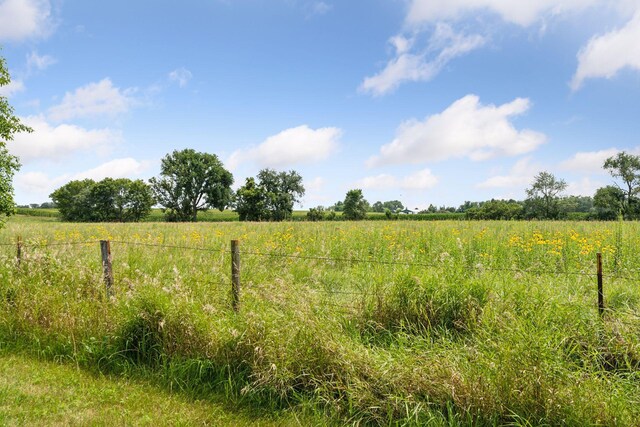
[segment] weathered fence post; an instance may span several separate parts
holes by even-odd
[[[603,316],[604,312],[604,305],[603,282],[602,259],[602,254],[597,252],[597,275],[598,297],[598,311],[600,316]]]
[[[16,250],[17,250],[16,254],[17,266],[19,267],[21,266],[22,250],[23,245],[21,236],[17,236],[17,240],[16,244],[17,246]]]
[[[239,240],[231,240],[232,266],[232,307],[235,312],[238,312],[239,308],[240,290],[240,263]]]
[[[110,241],[106,240],[101,240],[100,243],[102,260],[104,283],[105,281],[106,291],[107,297],[111,297],[113,293],[112,289],[113,281],[112,259],[110,247]]]

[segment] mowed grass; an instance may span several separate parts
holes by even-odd
[[[25,222],[15,218],[0,233],[0,310],[0,340],[40,356],[127,379],[143,370],[155,383],[188,396],[216,395],[233,405],[247,405],[268,413],[286,411],[337,424],[422,425],[636,425],[640,415],[640,291],[638,284],[640,229],[638,223],[504,222],[394,222],[138,224],[77,224]],[[242,264],[239,313],[231,311],[229,240],[240,239]],[[111,240],[115,280],[112,297],[104,289],[98,242],[101,238]],[[597,312],[596,252],[603,253],[606,312],[602,320]],[[16,236],[24,242],[20,264],[16,263]]]
[[[201,425],[224,426],[265,426],[300,425],[301,421],[285,415],[276,416],[251,412],[242,408],[233,408],[212,399],[194,399],[162,389],[139,379],[111,377],[87,372],[71,365],[39,360],[32,357],[0,351],[0,425],[6,426],[31,425],[46,426],[103,425],[180,426]]]

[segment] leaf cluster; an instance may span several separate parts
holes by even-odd
[[[207,153],[197,152],[192,149],[185,149],[180,151],[176,150],[162,158],[160,177],[151,179],[150,183],[158,203],[162,206],[168,221],[197,221],[197,211],[204,211],[210,208],[216,208],[222,211],[229,205],[232,199],[231,185],[233,184],[233,176],[223,165],[216,155]]]
[[[141,180],[119,179],[106,178],[98,182],[89,179],[72,181],[54,191],[50,196],[57,206],[62,219],[66,221],[83,222],[136,222],[148,216],[154,203],[152,192],[149,186]]]

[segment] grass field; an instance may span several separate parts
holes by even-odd
[[[0,339],[7,348],[26,348],[37,356],[124,378],[144,370],[154,383],[189,396],[211,394],[267,412],[292,411],[314,419],[338,424],[425,425],[636,425],[640,415],[640,300],[640,227],[639,223],[555,222],[329,222],[325,223],[69,224],[16,216],[0,232],[0,311]],[[240,312],[230,310],[230,239],[240,239],[242,262]],[[107,298],[101,274],[99,239],[111,240],[115,280],[113,297]],[[606,312],[602,320],[597,313],[596,252],[603,253]],[[20,265],[16,260],[16,236],[24,242]]]

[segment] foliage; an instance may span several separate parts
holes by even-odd
[[[237,190],[234,203],[236,212],[238,212],[241,221],[260,221],[264,220],[279,221],[292,218],[294,203],[299,203],[305,191],[301,177],[296,171],[280,172],[270,169],[263,169],[257,174],[258,182],[253,178],[247,178],[245,185]]]
[[[640,191],[640,156],[636,155],[632,155],[622,151],[615,156],[609,157],[605,162],[603,166],[614,178],[618,178],[622,180],[626,188],[623,189],[624,196],[622,210],[624,217],[630,219],[635,218],[637,213],[634,204],[637,204],[636,196]],[[615,206],[610,207],[615,209]]]
[[[310,208],[308,212],[307,213],[307,220],[312,221],[320,221],[325,219],[326,212],[323,206],[319,206],[315,208]]]
[[[61,217],[64,221],[89,222],[137,222],[149,215],[154,201],[150,187],[141,180],[118,179],[106,178],[101,181],[95,182],[89,179],[72,181],[57,189],[50,196],[57,206]]]
[[[264,190],[257,185],[253,177],[247,177],[245,184],[236,191],[234,203],[235,208],[234,210],[238,213],[240,221],[260,221],[266,219],[268,215],[266,208],[266,202],[264,192]]]
[[[216,155],[198,152],[192,149],[185,149],[180,151],[176,150],[162,158],[160,176],[149,180],[157,202],[163,206],[166,217],[169,221],[197,221],[197,212],[213,208],[223,211],[231,201],[233,178],[232,174],[225,168]]]
[[[10,154],[6,147],[7,142],[12,141],[16,133],[25,132],[32,132],[31,128],[21,123],[20,119],[14,115],[14,110],[5,96],[0,95],[0,228],[3,224],[2,217],[11,215],[14,211],[15,205],[12,182],[14,174],[19,170],[20,164],[18,158]],[[8,85],[11,81],[7,66],[4,58],[0,56],[0,87]]]
[[[375,202],[371,207],[371,211],[376,212],[385,212],[385,210],[389,210],[392,213],[396,213],[404,209],[404,205],[398,200],[391,201],[387,201],[383,202],[379,201]]]
[[[365,218],[366,214],[369,209],[369,203],[365,200],[361,189],[352,189],[347,192],[343,205],[343,217],[348,220],[361,220]]]
[[[598,189],[594,196],[593,202],[597,212],[598,218],[602,220],[615,220],[622,214],[625,204],[625,195],[624,191],[617,187],[613,186],[607,186]]]
[[[484,203],[479,207],[471,207],[465,211],[466,217],[473,220],[513,220],[522,218],[523,208],[522,204],[512,200],[495,200],[493,199]]]
[[[527,198],[525,204],[526,214],[528,218],[547,219],[557,219],[560,213],[559,204],[559,194],[565,190],[567,186],[566,182],[562,179],[558,179],[551,173],[544,171],[535,176],[532,186],[526,190]]]

